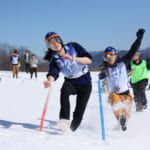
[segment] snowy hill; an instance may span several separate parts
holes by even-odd
[[[107,98],[108,94],[102,94],[103,103],[104,107],[105,127],[106,131],[106,142],[103,142],[101,136],[101,129],[99,109],[99,103],[97,83],[97,72],[92,73],[93,81],[92,80],[93,86],[92,94],[91,96],[85,113],[84,118],[80,127],[77,131],[73,133],[63,134],[59,131],[56,124],[57,124],[59,113],[59,101],[60,89],[63,82],[63,77],[61,76],[55,83],[52,90],[45,122],[44,123],[44,128],[42,133],[39,132],[40,120],[42,113],[46,97],[48,90],[44,88],[42,83],[46,78],[46,73],[38,73],[38,79],[29,80],[29,75],[23,73],[19,73],[19,79],[13,79],[11,72],[0,71],[0,78],[2,78],[0,85],[0,149],[3,150],[100,150],[134,150],[142,150],[140,149],[149,150],[150,148],[150,121],[149,117],[150,113],[150,90],[146,91],[148,99],[148,109],[141,113],[135,112],[135,108],[133,104],[132,115],[128,124],[128,129],[126,132],[122,132],[118,126],[117,122],[113,116],[111,108],[107,102]],[[70,96],[71,106],[71,116],[73,111],[75,102],[75,96]]]

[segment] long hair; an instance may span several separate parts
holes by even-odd
[[[53,54],[55,54],[55,51],[51,50],[53,49],[48,48],[48,49],[45,53],[45,55],[43,59],[49,62],[51,61]],[[63,42],[61,42],[62,46],[62,48],[65,46],[69,45],[68,44],[72,44],[74,42],[69,42],[66,44],[63,44]],[[62,40],[61,39],[61,41],[62,41]]]
[[[45,55],[43,59],[49,62],[50,62],[54,53],[55,53],[52,49],[48,48],[48,49],[45,53]]]
[[[51,61],[53,54],[57,53],[56,52],[49,48],[48,49],[45,53],[45,55],[43,59],[49,62]],[[62,49],[64,47],[63,43],[62,45]]]
[[[49,62],[51,61],[52,57],[55,52],[56,51],[51,50],[53,49],[48,48],[48,49],[45,53],[45,55],[43,59]],[[58,37],[54,37],[57,38],[60,40],[62,47],[63,49],[64,46],[63,41],[60,36]]]

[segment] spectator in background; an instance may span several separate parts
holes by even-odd
[[[127,74],[130,75],[131,75],[131,84],[133,88],[134,98],[134,99],[136,106],[136,111],[140,112],[147,108],[147,100],[145,92],[146,87],[148,84],[148,67],[150,67],[150,66],[146,61],[141,59],[140,56],[140,51],[137,51],[133,58],[132,57],[132,61],[130,63],[129,68],[131,71]]]
[[[27,74],[30,70],[30,63],[29,62],[31,57],[29,52],[30,51],[26,50],[24,56],[23,57],[25,65],[25,70]]]
[[[16,78],[14,77],[18,78],[19,66],[20,62],[19,64],[19,55],[17,49],[15,49],[11,56],[12,69],[13,73],[13,78]]]
[[[36,55],[32,54],[32,57],[29,62],[30,64],[30,68],[31,80],[33,76],[33,73],[35,73],[35,78],[37,78],[37,71],[38,63],[38,59],[34,56]]]

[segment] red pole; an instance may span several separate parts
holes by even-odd
[[[40,129],[39,131],[42,131],[43,129],[44,121],[47,110],[49,100],[50,96],[51,88],[49,88],[48,94],[46,99],[43,111],[41,120]]]

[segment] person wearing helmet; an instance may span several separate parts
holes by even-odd
[[[91,56],[82,46],[77,43],[72,42],[65,45],[64,45],[62,40],[60,36],[54,32],[50,32],[46,34],[45,38],[45,42],[48,49],[44,58],[46,60],[50,62],[49,66],[49,70],[47,75],[48,81],[45,81],[44,84],[46,88],[50,86],[51,86],[52,82],[56,81],[59,76],[59,72],[62,72],[64,76],[64,81],[63,85],[61,89],[60,101],[60,105],[61,105],[59,118],[58,125],[59,128],[64,131],[71,131],[69,130],[75,131],[78,127],[80,124],[83,117],[88,100],[89,99],[92,87],[91,82],[91,76],[88,68],[88,64],[91,64],[92,60]],[[77,95],[76,102],[76,106],[73,115],[73,119],[70,125],[70,109],[69,96],[72,95]]]
[[[145,60],[141,60],[140,55],[140,51],[138,50],[132,59],[132,60],[129,65],[128,69],[131,70],[128,74],[131,75],[131,84],[133,89],[135,105],[136,105],[136,111],[140,112],[147,108],[147,100],[145,92],[146,87],[148,84],[148,67],[150,67],[150,66]]]
[[[131,47],[131,48],[126,55],[121,58],[119,57],[116,49],[112,47],[107,47],[104,52],[104,60],[101,66],[101,71],[99,75],[99,79],[105,79],[103,78],[107,77],[108,87],[109,85],[109,90],[110,96],[109,94],[108,100],[112,107],[114,115],[119,122],[123,131],[124,131],[127,129],[126,125],[129,118],[131,112],[132,102],[133,100],[131,95],[127,84],[128,82],[127,67],[130,62],[132,58],[139,48],[145,31],[144,29],[139,29],[137,33],[137,38],[136,40]]]

